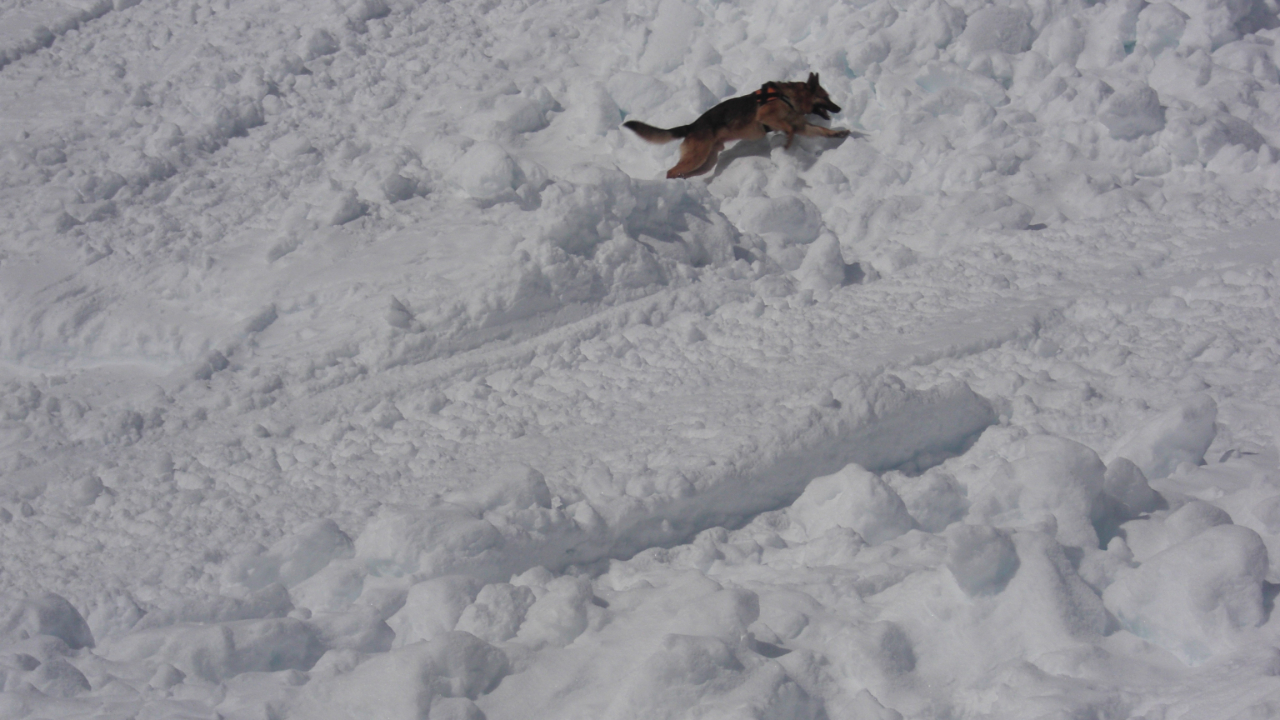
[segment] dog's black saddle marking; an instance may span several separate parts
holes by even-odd
[[[780,99],[794,110],[795,108],[792,102],[785,94],[778,90],[774,82],[767,82],[752,94],[758,105],[762,106],[775,99]]]

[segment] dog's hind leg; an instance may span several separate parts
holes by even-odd
[[[719,154],[724,150],[724,143],[720,142],[715,144],[704,163],[699,167],[687,175],[686,177],[698,176],[709,172],[715,168]]]
[[[714,157],[717,153],[717,143],[710,138],[699,138],[691,136],[685,139],[681,146],[681,157],[679,162],[667,172],[667,178],[684,178],[693,176],[706,171],[709,157],[714,164]]]

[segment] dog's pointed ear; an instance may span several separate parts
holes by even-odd
[[[819,86],[819,75],[815,72],[811,72],[808,78],[808,84],[810,88],[815,88]]]

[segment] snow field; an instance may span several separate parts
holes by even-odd
[[[1275,218],[1276,12],[1267,2],[1067,2],[507,3],[219,2],[0,5],[0,194],[5,221],[0,248],[0,536],[0,715],[7,717],[813,717],[1266,717],[1280,707],[1271,612],[1280,549],[1275,224],[1220,234]],[[620,130],[624,117],[671,126],[766,80],[801,78],[814,70],[844,110],[833,119],[864,138],[735,145],[708,179],[656,181],[676,156]]]

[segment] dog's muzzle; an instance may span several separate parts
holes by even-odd
[[[815,106],[814,113],[826,121],[830,119],[828,112],[839,113],[842,109],[832,102],[828,101]]]

